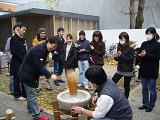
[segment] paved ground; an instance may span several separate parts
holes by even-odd
[[[132,107],[134,113],[134,117],[133,120],[160,120],[160,92],[158,92],[158,96],[156,106],[153,111],[154,112],[148,113],[144,112],[146,111],[141,111],[137,109],[141,104],[141,85],[138,85],[132,90],[130,96],[129,101]],[[7,95],[1,92],[0,93],[0,116],[4,115],[4,111],[8,108],[12,108],[14,111],[15,117],[16,115],[16,120],[32,120],[32,119],[31,115],[28,114],[26,108],[26,102],[15,101],[12,96]],[[106,68],[105,66],[105,70],[109,77],[113,75],[115,71],[115,67],[111,66],[107,66]],[[123,83],[119,83],[120,85]]]

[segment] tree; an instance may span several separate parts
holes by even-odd
[[[58,7],[60,0],[45,0],[45,2],[47,6],[48,9],[50,10],[54,10],[54,2]]]

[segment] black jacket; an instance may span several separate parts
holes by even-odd
[[[92,41],[90,44],[94,46],[94,50],[90,50],[90,53],[93,58],[94,62],[94,64],[99,65],[104,65],[104,62],[103,57],[105,53],[105,43],[103,41],[101,42],[96,43]]]
[[[88,60],[89,56],[90,48],[89,49],[90,42],[91,41],[89,41],[85,39],[86,40],[81,41],[83,40],[78,40],[76,43],[78,44],[78,60],[83,61]],[[80,49],[85,49],[85,51],[81,52],[80,51],[79,53]]]
[[[19,70],[18,75],[20,80],[30,86],[34,88],[37,88],[38,87],[39,77],[40,75],[44,75],[47,79],[51,77],[51,73],[46,69],[44,65],[46,60],[49,53],[46,46],[46,42],[43,43],[31,48],[26,55],[22,64]]]
[[[64,62],[65,60],[64,64],[64,68],[67,69],[74,69],[78,67],[78,57],[77,54],[78,56],[78,51],[77,46],[73,43],[71,46],[67,59],[65,61],[66,55],[66,51],[67,43],[65,43],[64,46],[64,56],[63,54],[64,58]]]
[[[160,54],[160,43],[158,42],[156,42],[158,41],[154,39],[150,41],[147,41],[143,42],[140,48],[141,51],[140,52],[143,50],[147,51],[146,52],[146,55],[143,57],[141,57],[140,66],[139,73],[140,77],[142,77],[148,79],[157,79],[158,77],[159,66]]]
[[[129,46],[124,44],[125,45],[122,45],[118,44],[118,50],[122,52],[122,54],[118,57],[114,58],[117,62],[118,60],[117,70],[123,72],[132,72],[133,70],[133,65],[134,53],[134,49],[130,47]]]
[[[55,52],[53,53],[51,54],[53,54],[52,58],[54,61],[58,61],[62,62],[63,60],[63,55],[64,49],[63,45],[64,47],[64,42],[65,42],[64,38],[60,38],[57,34],[57,37],[59,38],[58,47],[58,48],[55,54]]]
[[[23,62],[24,56],[25,56],[27,51],[26,50],[26,46],[25,39],[20,37],[16,34],[11,38],[10,42],[10,46],[12,57],[10,65],[10,74],[15,76],[16,74],[17,76],[17,73],[22,62]]]

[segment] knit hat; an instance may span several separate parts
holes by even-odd
[[[38,33],[45,32],[46,32],[46,29],[44,28],[39,28],[38,31]]]
[[[85,33],[82,29],[79,33],[79,37],[81,35],[85,36]]]

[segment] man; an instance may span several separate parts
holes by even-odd
[[[87,79],[85,77],[85,72],[89,67],[88,59],[89,57],[90,41],[86,40],[85,35],[85,33],[82,29],[79,33],[79,39],[76,43],[78,44],[78,60],[79,74],[79,78],[78,85],[76,86],[82,87],[82,86],[87,90],[89,87],[89,83]]]
[[[73,114],[82,113],[92,118],[91,120],[132,120],[132,118],[133,114],[130,106],[128,101],[125,97],[121,92],[117,85],[111,80],[107,78],[107,76],[103,68],[98,66],[94,66],[87,69],[87,70],[85,73],[86,78],[91,82],[93,86],[96,90],[94,91],[98,94],[96,96],[92,98],[92,102],[95,107],[95,109],[94,111],[85,109],[81,107],[75,106],[74,105],[71,109]]]
[[[19,79],[17,75],[17,73],[21,64],[23,61],[23,59],[27,51],[26,48],[27,48],[25,39],[23,37],[26,32],[27,28],[26,29],[26,25],[22,24],[19,24],[19,29],[18,33],[17,33],[11,38],[10,42],[10,46],[12,57],[10,67],[10,74],[14,76],[14,98],[20,100],[25,100],[26,96],[26,95],[23,84],[19,81]]]
[[[61,77],[61,76],[63,72],[63,56],[64,46],[63,48],[64,44],[65,41],[63,37],[64,35],[64,28],[61,27],[57,29],[57,35],[58,33],[57,37],[59,38],[58,45],[58,47],[57,52],[56,50],[53,54],[54,66],[54,74],[56,74],[58,78],[58,80],[53,82],[56,84],[54,85],[59,86],[59,82],[65,83],[64,82]]]
[[[10,43],[11,37],[9,37],[6,42],[5,49],[5,51],[8,57],[8,62],[10,62],[12,58],[11,50],[10,47]],[[13,77],[10,73],[9,79],[10,77],[9,84],[9,93],[10,95],[14,95],[14,84],[13,80],[14,82]],[[16,24],[13,29],[13,33],[14,31],[13,36],[16,34],[18,34],[19,28],[19,24]]]
[[[45,62],[49,53],[49,52],[54,51],[57,49],[58,45],[58,38],[55,36],[48,38],[48,40],[47,41],[36,46],[31,48],[26,55],[22,64],[19,70],[18,74],[20,79],[24,85],[24,87],[26,91],[27,95],[27,108],[29,113],[36,119],[38,119],[41,115],[40,109],[36,101],[36,89],[38,86],[39,81],[39,77],[43,75],[48,79],[56,80],[57,79],[56,75],[50,73],[45,67]]]

